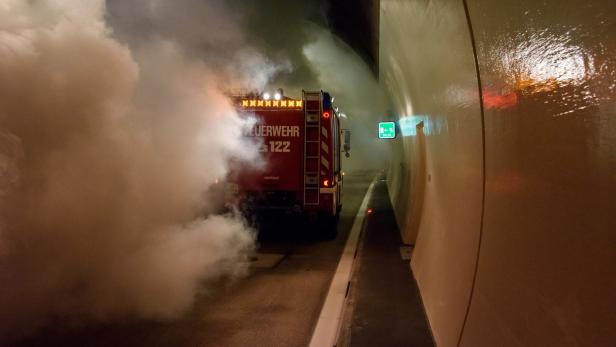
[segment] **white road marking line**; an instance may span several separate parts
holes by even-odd
[[[360,232],[361,232],[366,214],[367,206],[370,200],[376,180],[376,176],[371,183],[362,202],[355,218],[335,273],[331,283],[310,342],[310,347],[331,347],[336,345],[338,334],[340,328],[348,284],[351,276],[355,255],[359,241]]]

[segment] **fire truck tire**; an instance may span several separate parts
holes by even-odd
[[[336,216],[324,216],[321,220],[321,229],[324,237],[331,240],[336,238],[338,229],[337,227],[338,225],[338,215],[334,215]]]

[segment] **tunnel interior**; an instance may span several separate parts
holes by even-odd
[[[513,345],[533,345],[542,341],[547,345],[607,345],[616,338],[610,334],[593,334],[597,329],[606,333],[614,323],[613,305],[596,305],[595,296],[607,298],[614,287],[613,270],[600,265],[614,263],[614,222],[607,217],[614,202],[614,147],[614,22],[606,15],[615,9],[609,2],[569,2],[556,8],[554,3],[514,2],[494,4],[478,1],[383,1],[341,2],[332,5],[332,30],[351,45],[375,71],[390,103],[389,114],[374,116],[373,124],[381,120],[397,120],[401,136],[391,143],[392,158],[389,163],[389,191],[404,241],[416,245],[412,266],[438,346],[483,346],[508,341]]]
[[[379,34],[367,35],[341,25],[342,36],[357,34],[358,38],[348,41],[361,52],[379,52],[366,62],[373,62],[390,104],[388,117],[398,123],[401,136],[392,141],[388,175],[389,192],[404,241],[416,245],[411,264],[437,346],[552,345],[580,345],[609,346],[614,340],[614,275],[615,251],[615,221],[609,216],[615,202],[614,111],[616,26],[609,14],[616,9],[610,1],[535,2],[531,1],[405,1],[383,0],[356,6],[363,9],[361,20]],[[373,19],[365,23],[365,13],[372,13]]]

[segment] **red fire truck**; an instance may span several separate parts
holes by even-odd
[[[295,99],[283,96],[280,89],[275,94],[261,93],[246,94],[233,97],[241,114],[247,117],[255,117],[256,123],[246,135],[253,138],[259,146],[265,164],[261,169],[242,168],[235,170],[229,180],[237,184],[236,192],[243,211],[250,215],[259,215],[273,213],[302,214],[317,222],[328,236],[335,236],[337,220],[341,207],[343,176],[341,168],[341,137],[340,118],[337,110],[333,105],[333,99],[329,93],[322,91],[309,92],[303,90],[301,99]],[[348,143],[343,146],[348,155]]]

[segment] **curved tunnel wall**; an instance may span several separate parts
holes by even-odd
[[[390,195],[405,242],[416,244],[411,266],[416,277],[436,343],[442,346],[613,346],[616,341],[616,176],[616,17],[616,1],[514,1],[468,0],[468,7],[462,0],[380,0],[380,76],[391,97],[393,118],[397,118],[402,134],[392,144],[393,159],[389,171]]]

